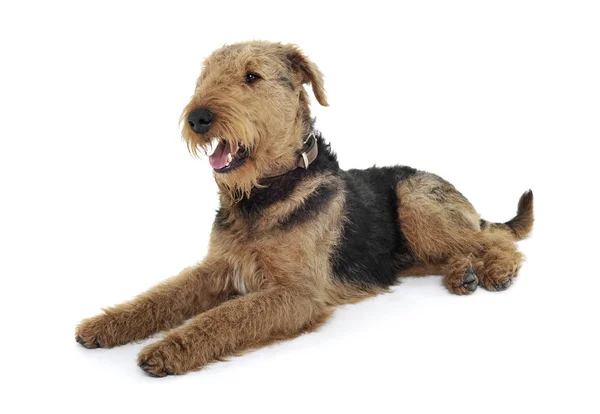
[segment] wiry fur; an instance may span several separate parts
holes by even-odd
[[[196,134],[184,121],[183,136],[193,155],[206,148],[213,136],[249,149],[251,156],[237,169],[214,175],[220,190],[221,205],[214,222],[206,260],[159,285],[131,301],[105,310],[101,315],[82,321],[76,329],[76,340],[88,348],[118,346],[169,329],[164,338],[144,348],[137,359],[141,368],[153,376],[182,374],[223,358],[316,329],[328,318],[336,305],[354,302],[385,291],[402,276],[442,274],[444,285],[455,294],[470,294],[480,285],[489,290],[505,290],[517,275],[522,258],[514,242],[527,236],[533,225],[533,195],[529,191],[521,197],[516,217],[504,224],[483,221],[468,200],[449,183],[435,175],[403,166],[344,171],[339,168],[335,154],[317,132],[318,156],[308,169],[295,168],[302,142],[313,128],[304,84],[310,83],[319,103],[327,105],[322,75],[314,64],[294,46],[262,42],[251,42],[222,47],[207,59],[190,103],[184,109],[182,120],[197,107],[206,107],[216,116],[208,133]],[[246,72],[260,73],[260,80],[252,84],[243,83]]]
[[[241,144],[252,150],[253,158],[238,170],[229,174],[217,176],[217,182],[222,191],[228,193],[230,199],[221,201],[237,200],[243,195],[249,195],[252,189],[257,186],[260,178],[292,169],[296,161],[296,154],[302,146],[302,139],[310,130],[310,113],[308,107],[308,97],[301,84],[311,83],[316,97],[321,105],[327,105],[321,72],[295,46],[257,42],[250,42],[225,47],[212,54],[204,63],[204,69],[197,82],[194,96],[184,110],[180,120],[186,119],[189,112],[198,107],[209,107],[216,116],[216,122],[211,128],[210,137],[222,137],[235,145]],[[191,152],[196,154],[210,144],[210,139],[195,133],[183,122],[183,136]],[[252,86],[243,83],[246,72],[259,72],[263,79]]]

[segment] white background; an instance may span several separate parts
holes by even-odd
[[[0,289],[3,411],[8,412],[120,413],[129,412],[459,412],[598,412],[598,307],[597,140],[600,134],[600,16],[597,1],[397,2],[393,7],[375,2],[239,2],[200,1],[164,4],[118,2],[3,2],[0,8]],[[80,319],[99,313],[100,308],[124,301],[203,257],[218,197],[207,161],[189,157],[176,122],[192,93],[202,59],[222,44],[253,39],[298,43],[325,73],[330,108],[313,107],[318,127],[338,153],[343,169],[400,163],[438,173],[456,185],[489,221],[506,221],[514,215],[519,195],[528,188],[534,189],[537,220],[532,238],[520,244],[528,259],[516,284],[499,294],[479,290],[470,297],[452,296],[442,287],[440,277],[407,280],[388,294],[341,309],[319,332],[254,352],[185,376],[150,379],[134,364],[142,343],[109,350],[85,350],[74,342],[74,327]]]

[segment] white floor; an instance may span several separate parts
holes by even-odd
[[[389,294],[339,309],[332,320],[318,332],[213,365],[200,372],[162,379],[148,378],[135,364],[136,354],[144,344],[134,344],[111,350],[85,350],[73,340],[73,328],[78,318],[94,314],[99,303],[111,303],[134,294],[145,285],[124,280],[133,277],[116,270],[109,275],[88,280],[90,273],[68,273],[71,289],[59,286],[46,292],[57,299],[41,299],[45,305],[34,319],[33,310],[25,310],[26,319],[19,319],[21,334],[9,348],[13,356],[5,362],[16,402],[25,407],[59,407],[66,412],[75,412],[83,407],[89,412],[160,412],[194,407],[229,412],[248,409],[252,412],[342,412],[346,410],[386,412],[403,408],[411,412],[511,412],[551,410],[558,412],[594,412],[597,383],[594,379],[598,368],[596,326],[597,303],[589,287],[584,286],[585,269],[558,273],[545,263],[549,259],[540,246],[543,237],[534,237],[523,246],[530,259],[517,283],[505,293],[491,293],[481,290],[469,297],[458,297],[445,292],[438,277],[408,279]],[[153,274],[150,259],[140,268]],[[40,293],[34,293],[28,296],[40,300]]]
[[[312,412],[501,413],[540,412],[598,413],[598,326],[599,298],[597,201],[600,74],[598,8],[594,2],[507,1],[495,6],[479,2],[399,3],[396,10],[375,5],[306,6],[297,23],[287,19],[297,11],[284,4],[266,5],[259,1],[241,4],[156,6],[60,4],[1,6],[0,33],[3,39],[0,84],[0,314],[2,330],[2,402],[5,412],[119,413],[132,412]],[[502,294],[478,290],[469,298],[448,294],[438,277],[405,280],[390,293],[339,310],[320,331],[211,366],[200,372],[162,379],[149,378],[134,364],[138,350],[151,340],[110,350],[86,350],[74,342],[74,328],[79,320],[133,296],[203,257],[218,201],[207,160],[192,160],[179,138],[177,119],[192,92],[202,58],[224,43],[255,38],[299,43],[325,74],[330,108],[313,107],[318,126],[337,152],[343,169],[400,163],[436,172],[454,183],[489,221],[504,221],[513,217],[520,194],[531,187],[535,195],[536,222],[533,236],[520,244],[528,259],[515,285]]]

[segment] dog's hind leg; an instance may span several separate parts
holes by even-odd
[[[479,225],[479,216],[468,200],[449,183],[434,174],[420,172],[397,185],[396,191],[398,202],[398,216],[401,230],[407,241],[411,250],[418,260],[417,270],[422,269],[437,271],[444,276],[443,284],[452,292],[458,294],[470,294],[476,289],[478,282],[475,264],[482,247],[477,234],[481,232]],[[411,268],[401,273],[402,275],[411,275]]]
[[[208,262],[186,269],[176,276],[154,287],[130,301],[104,310],[104,313],[82,321],[76,328],[76,341],[87,348],[108,348],[143,339],[159,331],[173,328],[179,325],[189,318],[215,306],[228,298],[231,292],[228,286],[227,271],[226,265],[218,261]]]
[[[527,191],[520,198],[516,217],[505,223],[490,223],[484,220],[481,221],[482,232],[480,234],[484,250],[476,264],[476,270],[479,276],[479,284],[487,290],[500,291],[507,289],[517,276],[524,256],[518,251],[515,242],[527,237],[532,228],[534,220],[533,207],[533,195],[532,191]]]
[[[401,229],[412,251],[419,260],[416,270],[423,274],[422,269],[437,270],[444,276],[444,284],[452,293],[467,294],[473,292],[479,284],[489,290],[498,291],[507,289],[517,275],[523,256],[517,249],[515,242],[527,236],[533,225],[533,194],[529,190],[520,199],[517,214],[514,218],[506,223],[492,223],[482,220],[469,201],[450,184],[436,175],[420,172],[398,185],[396,190],[398,198],[398,215]],[[410,275],[411,268],[402,272],[402,275]]]
[[[501,291],[506,290],[517,276],[524,256],[518,251],[515,242],[498,231],[488,231],[483,232],[483,238],[485,246],[484,250],[475,265],[479,280],[479,284],[487,290],[496,291]]]

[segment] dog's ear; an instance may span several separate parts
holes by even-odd
[[[290,62],[292,70],[300,75],[300,79],[303,84],[310,83],[314,94],[318,102],[323,106],[328,106],[327,98],[324,87],[323,75],[315,64],[308,59],[296,45],[286,45],[286,57]]]

